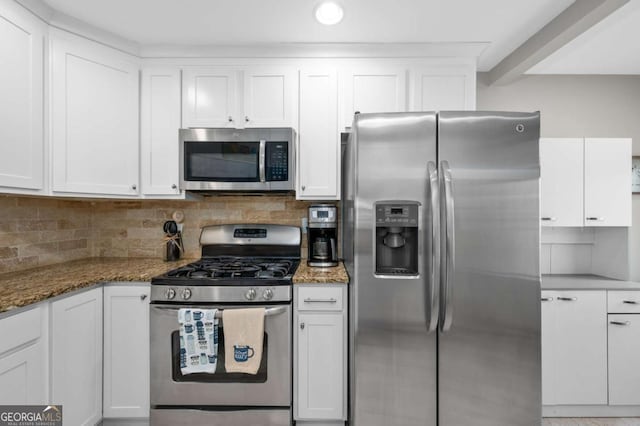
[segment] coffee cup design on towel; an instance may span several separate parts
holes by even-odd
[[[245,362],[250,358],[254,356],[254,349],[249,346],[235,346],[234,344],[234,358],[236,362]]]

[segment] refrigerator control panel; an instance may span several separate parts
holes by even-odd
[[[419,203],[414,202],[405,204],[397,203],[376,203],[376,226],[389,226],[418,227],[418,209]]]

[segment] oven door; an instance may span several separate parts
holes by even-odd
[[[152,304],[150,310],[150,352],[151,406],[275,406],[287,407],[291,405],[292,370],[291,349],[291,304],[266,306],[264,343],[262,360],[257,375],[252,375],[241,373],[226,373],[224,366],[224,323],[219,329],[218,363],[216,373],[212,374],[201,373],[182,375],[179,362],[179,335],[178,308],[190,308],[198,309],[206,308],[231,309],[246,307],[258,307],[254,305],[199,305],[176,305]]]

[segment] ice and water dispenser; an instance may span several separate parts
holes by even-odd
[[[375,275],[412,276],[419,275],[418,266],[418,217],[419,203],[412,201],[380,201],[375,204],[375,261]]]

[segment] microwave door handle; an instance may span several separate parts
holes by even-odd
[[[266,181],[265,165],[266,161],[266,153],[265,155],[266,147],[266,141],[264,140],[260,140],[259,145],[259,174],[260,182],[265,183]]]

